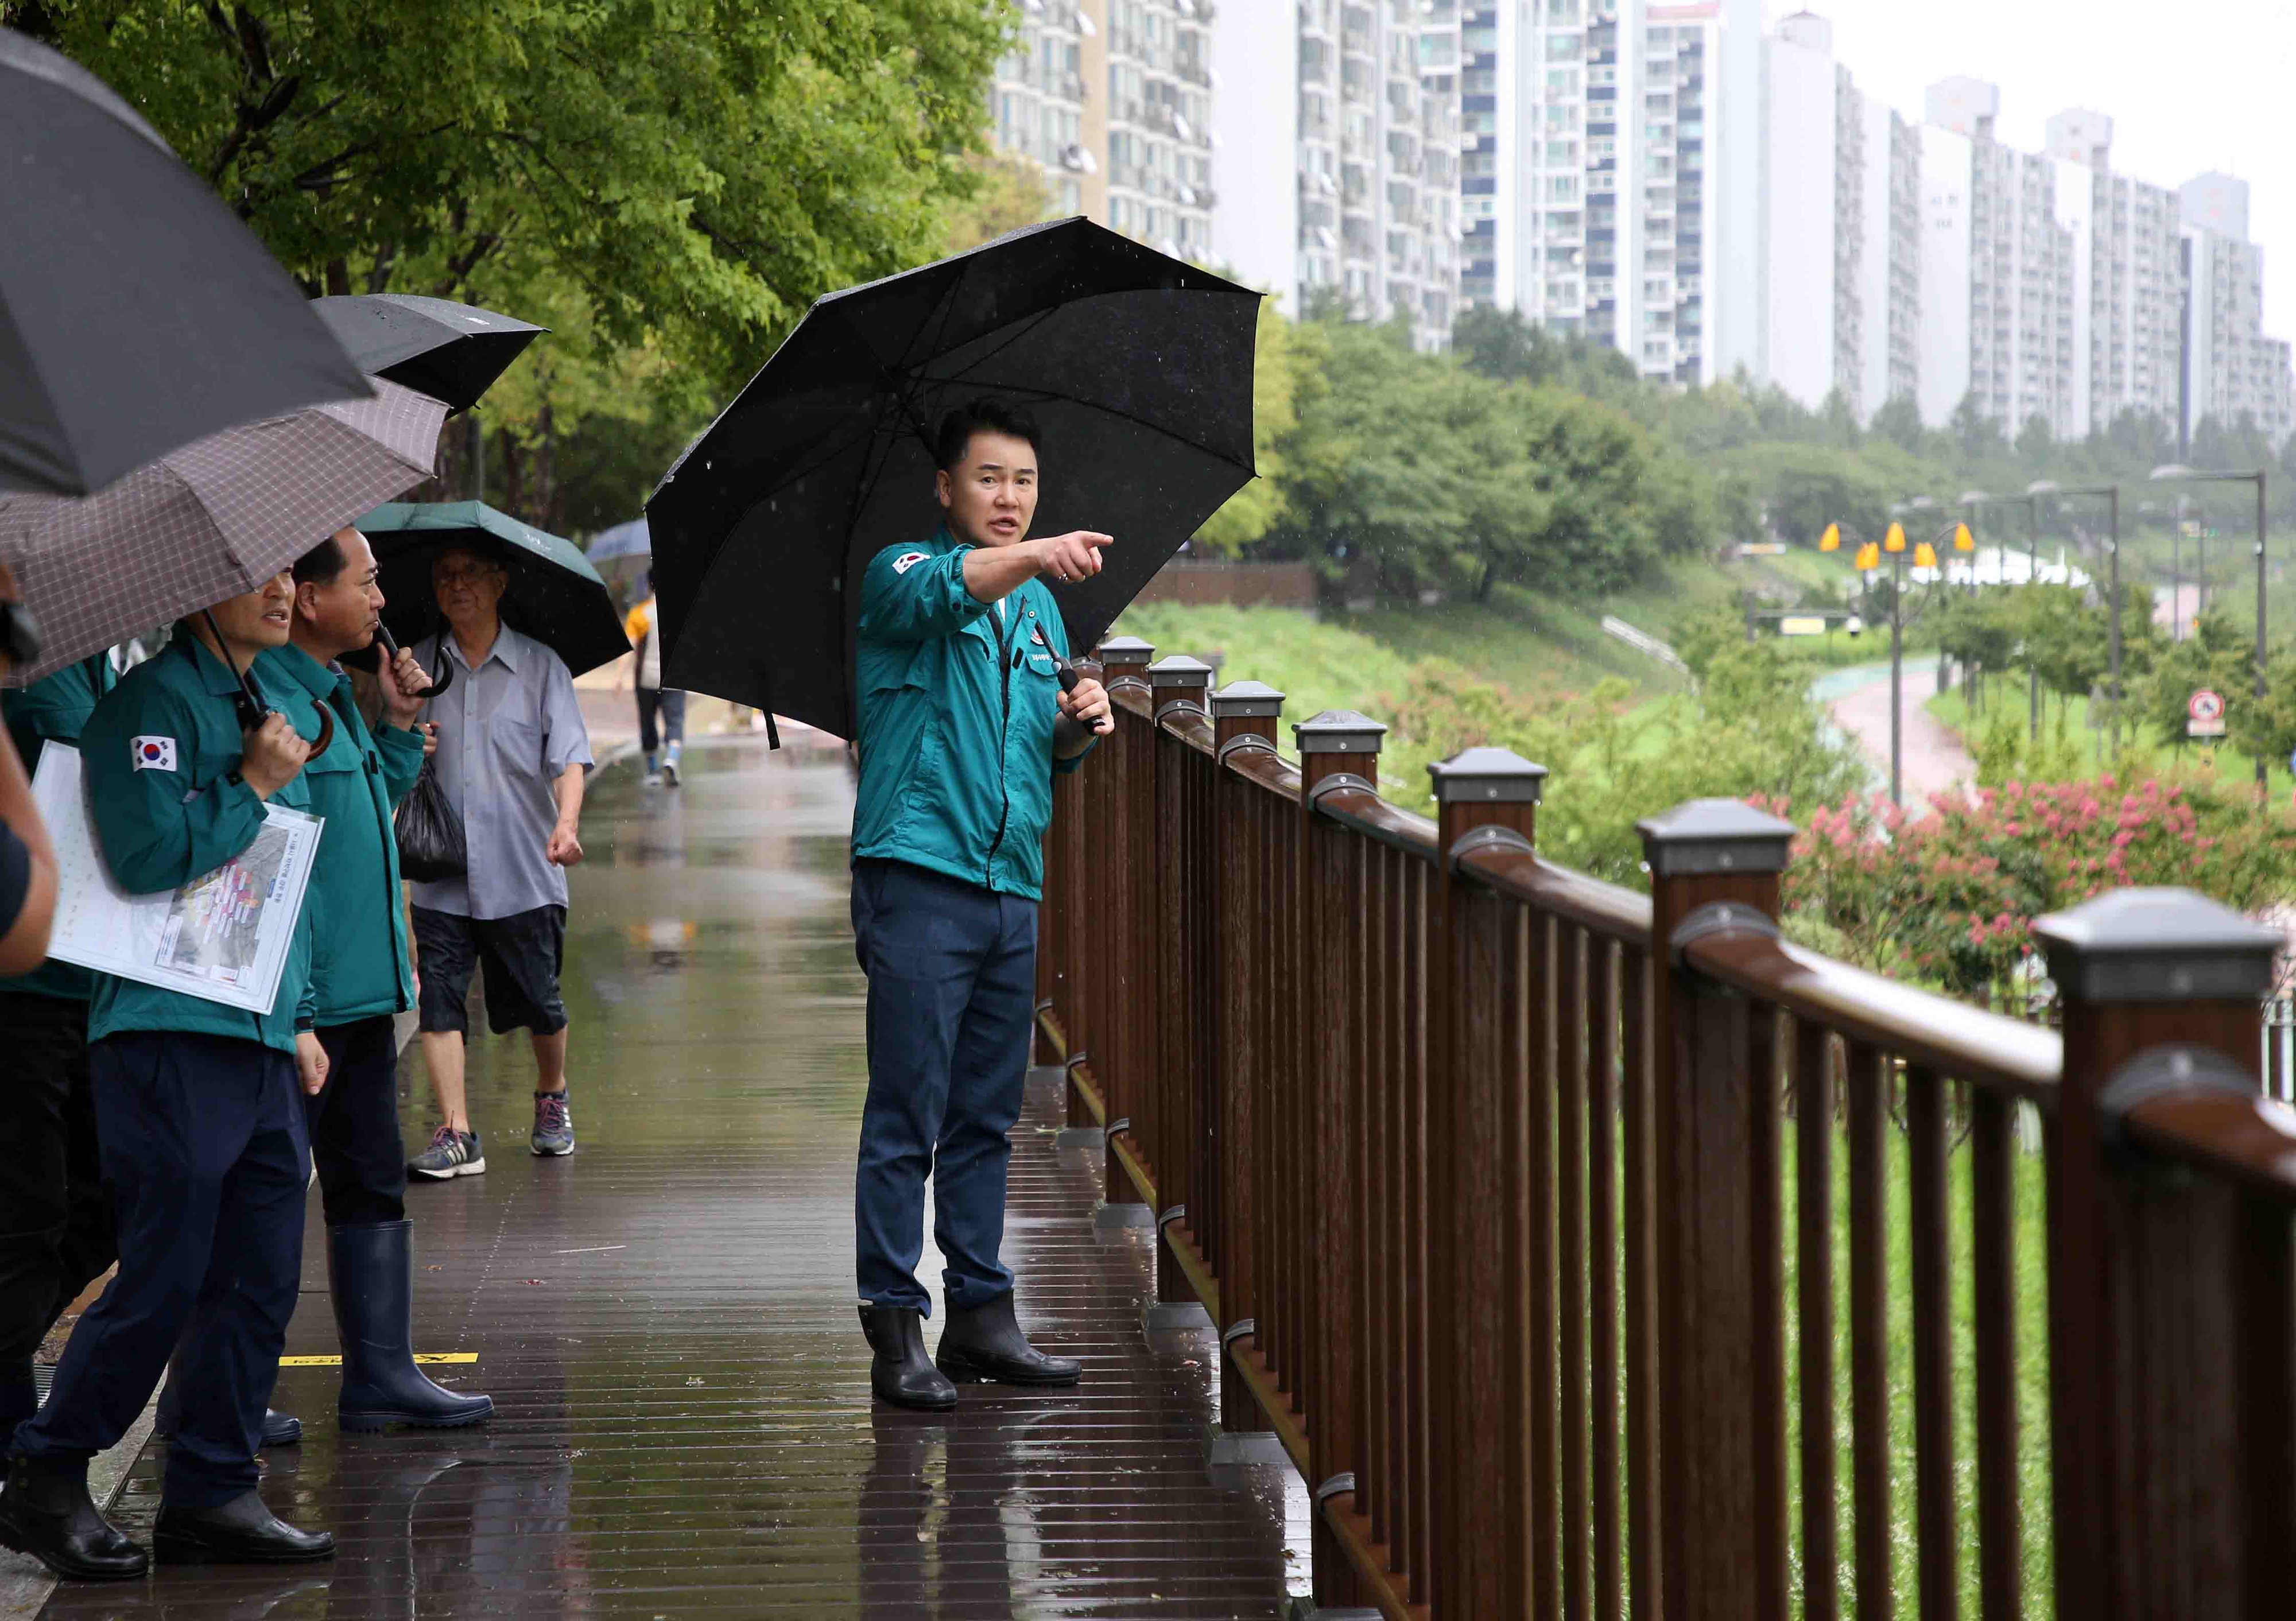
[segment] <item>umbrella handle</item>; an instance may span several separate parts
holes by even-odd
[[[455,674],[451,661],[443,659],[443,644],[439,667],[431,671],[432,684],[424,696],[427,700],[440,696],[452,686]],[[385,626],[378,622],[376,629],[376,639],[381,643],[386,659],[395,660],[400,650],[399,645]]]
[[[1055,656],[1055,670],[1056,677],[1064,693],[1072,693],[1080,680],[1078,674],[1067,660]],[[1106,736],[1113,731],[1112,716],[1103,716],[1091,723],[1090,728],[1095,736]]]
[[[319,738],[311,745],[308,758],[316,759],[326,752],[334,738],[335,721],[328,705],[324,702],[314,706],[321,722]]]

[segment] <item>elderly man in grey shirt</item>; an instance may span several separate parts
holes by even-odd
[[[452,687],[424,709],[439,740],[435,765],[446,797],[463,824],[468,853],[467,877],[411,885],[418,973],[421,1042],[443,1120],[428,1148],[407,1165],[411,1176],[438,1181],[484,1172],[483,1146],[468,1114],[464,1082],[468,993],[474,967],[483,965],[488,1023],[496,1034],[529,1029],[537,1068],[531,1147],[537,1155],[567,1155],[574,1144],[565,1071],[569,1023],[559,987],[568,896],[565,869],[583,859],[578,829],[586,768],[593,759],[570,672],[554,651],[504,624],[498,609],[510,580],[502,561],[488,553],[460,547],[443,552],[433,563],[433,585],[448,629],[412,650],[428,670],[454,664]]]

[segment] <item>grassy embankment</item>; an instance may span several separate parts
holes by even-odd
[[[2228,741],[2209,749],[2195,742],[2169,743],[2144,729],[2136,740],[2136,752],[2161,774],[2210,774],[2225,784],[2237,788],[2254,782],[2254,761]],[[1996,678],[1988,686],[1985,712],[1972,724],[1964,689],[1957,687],[1927,700],[1924,708],[1975,752],[1980,734],[1997,716],[2009,714],[2019,727],[2030,725],[2026,687],[2013,675]],[[2062,721],[2085,770],[2109,770],[2104,733],[2089,727],[2087,700],[2046,699],[2044,739]],[[2272,763],[2267,774],[2268,795],[2285,795],[2296,782],[2284,761]]]

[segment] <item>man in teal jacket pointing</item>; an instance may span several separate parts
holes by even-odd
[[[1055,1387],[1077,1381],[1080,1364],[1033,1348],[1015,1320],[1013,1273],[1000,1261],[1011,1129],[1020,1112],[1032,1014],[1042,839],[1050,817],[1054,773],[1074,769],[1111,721],[1107,695],[1090,679],[1063,692],[1059,676],[1070,651],[1059,607],[1043,580],[1076,581],[1098,571],[1107,536],[1085,531],[1028,540],[1037,495],[1037,428],[1024,412],[983,399],[951,411],[936,434],[937,491],[946,521],[930,538],[880,551],[864,575],[857,657],[860,772],[853,839],[852,910],[858,958],[868,978],[869,1083],[857,1175],[857,1282],[876,1396],[902,1406],[942,1410],[955,1404],[957,1379]],[[935,1360],[925,1359],[921,1327],[930,1299],[917,1278],[926,1175],[931,1175],[948,1317]]]

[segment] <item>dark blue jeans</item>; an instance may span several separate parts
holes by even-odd
[[[1034,1003],[1037,905],[903,863],[870,859],[854,864],[851,903],[858,959],[869,982],[866,1027],[870,1078],[859,1148],[856,1205],[858,1294],[865,1303],[930,1310],[928,1295],[914,1275],[922,1253],[925,1182],[932,1178],[946,1297],[952,1307],[974,1308],[1013,1289],[1013,1275],[1000,1260],[1012,1130],[1021,1105]]]
[[[113,1193],[121,1263],[114,1280],[74,1329],[47,1405],[16,1431],[13,1450],[28,1456],[84,1460],[116,1444],[139,1416],[182,1339],[183,1404],[163,1485],[166,1502],[193,1509],[229,1501],[258,1485],[255,1454],[299,1287],[309,1160],[304,1111],[293,1059],[250,1041],[208,1036],[131,1033],[108,1036],[89,1049],[102,1173]]]

